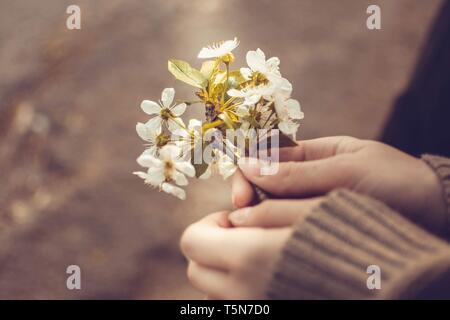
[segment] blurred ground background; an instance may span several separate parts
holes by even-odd
[[[191,183],[185,203],[151,190],[130,173],[138,168],[135,159],[144,147],[135,132],[135,122],[148,119],[139,109],[140,100],[158,98],[163,87],[175,86],[178,96],[190,97],[190,88],[174,80],[166,70],[168,57],[178,57],[197,65],[196,55],[201,47],[211,42],[236,36],[242,41],[236,52],[237,64],[243,64],[246,51],[260,47],[270,56],[275,55],[281,59],[281,72],[294,84],[294,97],[299,99],[306,116],[298,137],[303,139],[329,135],[352,135],[363,138],[376,138],[395,98],[406,84],[440,1],[401,0],[391,1],[335,0],[236,1],[201,0],[179,1],[120,1],[116,0],[78,1],[45,0],[39,1],[0,1],[0,298],[202,298],[189,285],[185,276],[185,262],[178,250],[178,240],[184,227],[209,212],[230,208],[228,184],[218,179]],[[380,4],[382,11],[382,31],[366,30],[366,9],[369,4]],[[69,4],[78,4],[82,11],[82,29],[77,31],[66,30],[66,9]],[[82,270],[82,291],[66,290],[66,266],[78,264]],[[197,106],[184,116],[202,114]]]

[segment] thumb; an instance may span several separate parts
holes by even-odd
[[[229,218],[230,222],[236,227],[288,227],[294,224],[300,219],[304,218],[312,211],[314,207],[319,205],[322,200],[322,196],[318,198],[316,198],[301,200],[267,200],[253,207],[242,208],[230,213]]]

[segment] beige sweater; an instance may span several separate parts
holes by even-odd
[[[268,298],[283,299],[393,299],[411,298],[450,297],[450,245],[406,219],[379,201],[347,190],[338,190],[329,194],[324,202],[311,213],[308,218],[295,226],[292,236],[288,241],[276,266],[268,291]],[[444,199],[447,205],[447,212],[450,220],[450,159],[428,155],[423,158],[437,174],[441,182]],[[381,288],[377,289],[369,284],[376,284],[377,270],[379,266],[379,271]]]

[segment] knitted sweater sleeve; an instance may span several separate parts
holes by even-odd
[[[322,203],[313,210],[310,215],[295,226],[292,235],[286,244],[274,271],[268,290],[268,297],[276,299],[387,299],[420,297],[421,292],[427,291],[443,277],[450,278],[445,275],[450,268],[450,246],[445,242],[417,226],[377,200],[346,190],[338,190],[329,194]],[[448,171],[442,167],[443,178],[448,177]],[[445,193],[448,200],[448,188]]]
[[[450,238],[450,158],[443,157],[430,155],[423,155],[422,160],[426,162],[436,174],[440,182],[441,186],[443,200],[446,206],[446,212],[445,212],[447,219],[446,233]]]

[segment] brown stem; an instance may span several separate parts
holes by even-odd
[[[255,195],[252,200],[253,205],[254,204],[258,204],[269,198],[267,193],[257,186],[252,183],[251,184],[251,185]]]

